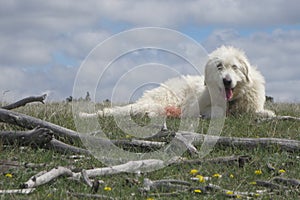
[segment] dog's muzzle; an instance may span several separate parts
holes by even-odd
[[[232,99],[233,95],[233,90],[234,88],[232,86],[232,80],[229,78],[223,78],[223,82],[225,90],[225,98],[228,102],[229,101]]]

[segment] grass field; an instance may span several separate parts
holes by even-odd
[[[177,179],[190,182],[195,188],[207,185],[209,183],[215,184],[232,191],[253,192],[266,189],[253,184],[257,180],[269,180],[274,177],[279,175],[279,170],[284,170],[282,177],[300,179],[300,154],[281,151],[277,146],[268,149],[261,147],[253,149],[243,149],[231,147],[215,148],[206,158],[211,158],[223,156],[240,155],[246,155],[252,157],[251,161],[243,167],[237,165],[224,165],[208,163],[204,163],[201,165],[193,165],[189,164],[177,166],[171,166],[152,172],[137,174],[122,173],[122,174],[97,177],[105,182],[101,184],[97,194],[101,194],[118,199],[221,199],[228,198],[218,191],[207,194],[202,193],[198,191],[190,191],[178,193],[176,196],[155,196],[163,191],[151,191],[148,195],[143,195],[139,192],[139,188],[143,187],[143,181],[146,177],[152,180],[167,179]],[[5,169],[1,168],[0,181],[0,189],[14,189],[19,188],[21,183],[27,181],[30,177],[43,170],[49,170],[57,166],[63,166],[70,167],[75,170],[95,168],[105,166],[95,158],[87,156],[76,160],[70,158],[70,155],[64,155],[47,150],[41,149],[33,149],[29,147],[6,146],[0,145],[0,160],[10,160],[28,163],[47,163],[47,167],[32,168],[16,167],[18,168]],[[263,137],[273,137],[300,140],[300,126],[299,122],[293,121],[273,121],[257,123],[254,116],[246,115],[227,117],[221,136],[250,137],[258,138]],[[82,182],[77,182],[63,177],[39,187],[32,194],[26,195],[12,195],[8,194],[0,196],[0,199],[78,199],[72,196],[67,192],[90,193],[91,189]],[[14,110],[22,113],[42,119],[67,128],[75,130],[75,127],[72,116],[71,104],[65,103],[47,103],[45,104],[33,104]],[[262,199],[299,199],[300,193],[300,187],[289,189],[283,189],[276,191],[266,193],[253,198]],[[283,115],[300,116],[300,104],[285,104],[269,104],[268,107],[273,110],[279,115]],[[111,118],[99,120],[107,134],[110,133],[112,138],[125,138],[126,136],[121,130],[117,128]],[[197,175],[190,173],[192,169],[197,169],[197,174],[212,178],[204,182],[191,181],[191,178]],[[209,120],[200,120],[198,132],[206,132],[209,123]],[[23,130],[18,127],[2,123],[0,123],[0,130]],[[178,124],[178,119],[169,119],[168,124],[170,129],[175,129]],[[276,170],[269,170],[267,165],[271,164]],[[215,174],[219,174],[223,177],[214,177]],[[195,159],[186,154],[185,155],[189,159]],[[256,170],[261,170],[262,173],[255,173]]]

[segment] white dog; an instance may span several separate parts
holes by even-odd
[[[157,88],[145,92],[141,98],[135,103],[124,106],[105,108],[95,113],[89,114],[81,112],[81,116],[86,117],[121,115],[125,115],[146,114],[150,117],[165,115],[178,117],[189,116],[198,116],[211,117],[213,107],[227,108],[223,111],[229,113],[254,113],[264,117],[271,117],[275,116],[274,112],[264,109],[265,97],[265,82],[263,77],[259,71],[249,63],[247,58],[243,52],[235,48],[231,47],[222,46],[211,53],[205,68],[205,77],[201,76],[184,76],[171,79],[162,84]]]

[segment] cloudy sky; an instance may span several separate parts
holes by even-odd
[[[53,0],[49,1],[19,0],[0,0],[0,101],[14,101],[27,96],[48,93],[48,101],[62,100],[71,95],[73,91],[76,74],[84,73],[80,67],[94,62],[98,67],[90,69],[86,82],[96,79],[100,82],[91,89],[87,86],[82,88],[82,97],[88,91],[100,101],[111,98],[111,91],[115,91],[126,99],[134,99],[143,89],[156,86],[159,81],[180,74],[191,74],[195,73],[189,63],[172,53],[159,50],[139,50],[120,55],[118,59],[110,60],[111,66],[101,66],[107,62],[106,56],[120,48],[139,40],[138,36],[127,38],[123,45],[113,43],[105,47],[101,45],[115,34],[135,28],[150,27],[159,27],[171,29],[186,35],[200,44],[208,53],[221,45],[232,45],[244,50],[248,56],[251,63],[257,66],[266,79],[266,90],[267,94],[274,97],[276,102],[300,102],[300,18],[299,1],[293,0],[258,0],[248,1],[226,0],[195,1],[169,0],[163,1],[129,0],[125,1],[117,0],[108,1],[94,0]],[[163,35],[145,36],[164,44],[176,39]],[[93,49],[98,48],[99,44],[103,54],[98,56],[96,60],[85,62]],[[93,73],[98,74],[102,77],[91,77]],[[193,48],[183,48],[187,53]]]

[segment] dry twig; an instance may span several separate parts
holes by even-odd
[[[45,94],[44,94],[40,96],[34,96],[28,97],[11,104],[1,107],[1,108],[9,110],[14,109],[19,107],[24,106],[29,103],[34,102],[40,102],[44,104],[44,100],[45,100],[47,95]]]
[[[288,116],[277,116],[269,118],[258,119],[257,122],[263,122],[276,120],[289,121],[300,121],[300,117]]]
[[[26,189],[14,189],[4,190],[0,190],[0,194],[28,194],[32,193],[35,189],[36,188],[28,188]]]
[[[33,188],[44,184],[47,183],[52,180],[58,177],[63,175],[68,176],[72,176],[73,174],[73,173],[70,169],[63,167],[59,166],[59,167],[53,169],[45,173],[39,174],[32,177],[26,182],[21,185],[22,188]]]

